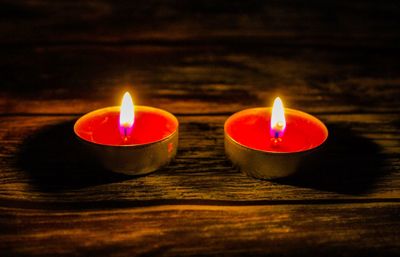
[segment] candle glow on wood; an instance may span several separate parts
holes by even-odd
[[[135,114],[134,105],[131,97],[129,93],[127,92],[126,92],[123,97],[121,106],[120,110],[119,123],[119,128],[122,139],[126,142],[131,134],[134,123],[135,118]]]
[[[271,140],[273,144],[276,144],[282,141],[282,137],[284,133],[286,126],[286,121],[285,117],[283,104],[280,98],[278,96],[274,101],[273,107],[272,109],[270,125],[270,130]]]

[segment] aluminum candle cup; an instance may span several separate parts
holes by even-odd
[[[297,171],[300,164],[305,161],[312,162],[314,158],[317,158],[317,153],[328,137],[328,131],[325,125],[315,117],[303,112],[291,109],[285,109],[286,123],[286,128],[278,143],[274,142],[270,132],[271,128],[271,118],[272,108],[254,108],[241,111],[234,114],[227,119],[224,126],[225,140],[225,149],[227,157],[244,173],[255,178],[266,179],[271,179],[289,176],[293,174]]]
[[[83,144],[89,154],[93,157],[105,168],[115,172],[131,175],[143,175],[154,171],[169,163],[176,154],[178,143],[178,121],[175,116],[168,112],[157,108],[142,106],[135,106],[134,122],[129,135],[125,138],[121,137],[121,128],[119,127],[120,111],[120,106],[114,106],[101,109],[88,113],[76,121],[74,128],[74,132]]]

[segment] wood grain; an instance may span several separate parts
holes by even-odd
[[[377,1],[256,1],[172,1],[168,0],[102,1],[4,0],[0,5],[0,256],[311,256],[398,256],[400,252],[400,134],[400,65],[399,3],[391,0]],[[276,95],[282,96],[286,106],[313,113],[328,125],[330,136],[319,163],[303,165],[294,177],[270,181],[255,180],[239,173],[225,157],[223,143],[223,123],[230,114],[245,108],[270,105]],[[82,114],[101,107],[119,104],[121,95],[126,90],[131,91],[137,104],[160,107],[177,115],[180,122],[180,144],[177,157],[170,165],[148,176],[130,177],[112,173],[99,167],[80,148],[72,132],[73,123]]]
[[[400,205],[396,204],[373,203],[375,204],[291,205],[257,206],[216,206],[170,205],[123,209],[77,211],[79,212],[28,209],[0,208],[0,218],[2,230],[0,245],[2,256],[26,255],[35,256],[47,256],[51,255],[66,256],[83,256],[92,255],[123,256],[128,255],[145,256],[151,255],[168,256],[196,256],[200,255],[215,256],[219,255],[240,256],[246,255],[259,256],[302,256],[306,255],[343,256],[383,256],[395,256],[398,252]]]
[[[4,117],[0,119],[0,137],[3,146],[0,150],[2,156],[0,186],[2,202],[16,206],[30,205],[34,202],[55,205],[67,202],[74,204],[85,202],[131,202],[135,205],[138,201],[183,200],[265,201],[351,199],[400,199],[399,191],[400,175],[399,156],[400,150],[398,128],[394,124],[398,117],[392,114],[369,114],[335,115],[319,115],[330,127],[331,136],[322,165],[315,167],[303,166],[304,174],[293,179],[272,181],[260,181],[245,176],[234,169],[224,155],[223,136],[223,124],[227,116],[178,116],[180,123],[180,146],[176,160],[166,168],[149,176],[136,178],[121,176],[103,170],[87,161],[84,153],[80,154],[72,129],[74,117],[66,116],[61,117],[53,116]]]
[[[243,48],[226,46],[182,47],[129,46],[121,47],[84,47],[67,46],[63,47],[19,47],[0,50],[3,58],[0,67],[3,72],[1,82],[4,89],[0,94],[0,114],[46,113],[81,114],[97,108],[119,104],[123,91],[128,89],[133,93],[136,103],[164,108],[176,114],[229,114],[248,107],[270,105],[277,94],[284,99],[286,106],[314,113],[359,113],[386,112],[397,113],[400,107],[400,81],[398,60],[400,56],[400,51],[375,51],[359,49],[341,49],[274,47],[266,46]]]
[[[167,0],[137,1],[82,1],[72,2],[64,0],[55,2],[50,0],[18,1],[6,0],[1,3],[1,17],[0,26],[1,30],[0,41],[4,43],[23,44],[31,43],[42,44],[94,44],[103,43],[130,44],[134,43],[171,44],[210,44],[214,43],[237,44],[248,42],[252,44],[297,45],[356,46],[375,46],[396,47],[400,37],[397,30],[399,7],[396,1],[382,1],[378,4],[374,1],[323,1],[283,1],[230,1],[228,5],[225,0],[179,2]]]

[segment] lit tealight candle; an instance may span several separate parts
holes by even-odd
[[[328,136],[328,131],[326,127],[320,120],[309,114],[296,110],[284,108],[281,100],[278,96],[274,102],[273,108],[257,108],[247,109],[236,113],[229,117],[225,123],[225,151],[230,160],[236,165],[245,173],[256,178],[269,179],[288,176],[295,173],[300,163],[306,157],[314,156],[316,150],[325,142]]]
[[[108,107],[96,110],[85,115],[78,119],[74,127],[74,132],[87,148],[90,153],[106,168],[113,171],[131,175],[142,175],[156,170],[169,163],[176,153],[178,142],[178,121],[175,116],[168,112],[160,109],[144,106],[135,106],[129,93],[125,93],[122,102],[121,106]]]

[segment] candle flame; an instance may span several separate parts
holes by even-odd
[[[286,126],[286,122],[285,117],[283,104],[280,98],[278,97],[274,100],[273,109],[272,107],[271,121],[270,126],[271,124],[271,134],[274,138],[278,138],[282,136]]]
[[[120,127],[121,134],[126,138],[129,134],[133,126],[135,117],[134,109],[134,105],[131,96],[128,92],[126,92],[123,97],[121,106],[120,111],[119,123]]]

